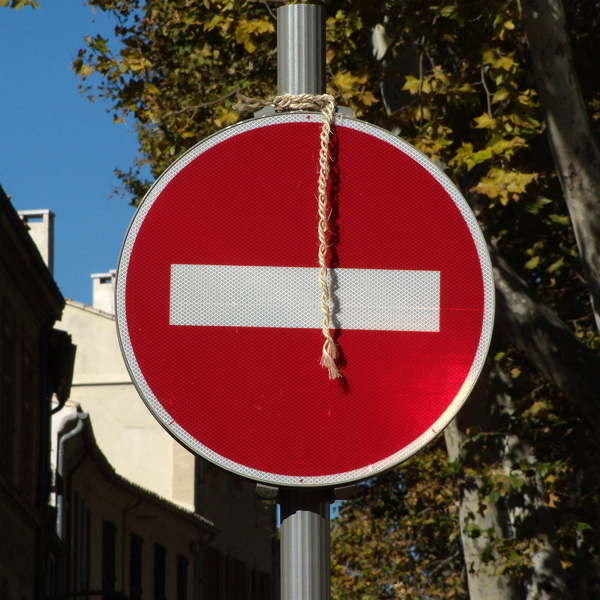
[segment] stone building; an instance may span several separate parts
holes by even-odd
[[[73,365],[74,349],[69,335],[54,328],[55,322],[60,319],[64,301],[50,271],[28,231],[28,226],[14,209],[4,191],[0,188],[0,590],[1,600],[27,600],[46,597],[48,557],[57,550],[53,526],[55,513],[48,501],[50,492],[50,413],[52,395],[61,403],[68,398]],[[52,213],[47,212],[38,218],[46,232],[51,231]],[[31,217],[31,231],[37,226],[38,220]]]
[[[117,474],[96,443],[91,420],[75,403],[69,402],[62,411],[62,433],[58,455],[56,496],[57,518],[57,535],[64,545],[64,555],[56,562],[57,586],[55,596],[101,596],[105,598],[127,598],[134,600],[145,598],[188,600],[211,597],[211,577],[203,572],[204,554],[209,543],[219,534],[211,522],[190,510],[181,507]],[[253,598],[250,586],[239,598]]]

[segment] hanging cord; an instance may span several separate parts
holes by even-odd
[[[327,184],[329,178],[330,166],[329,147],[331,128],[334,118],[335,101],[333,96],[328,94],[321,95],[303,94],[299,95],[285,94],[276,97],[272,100],[251,99],[238,94],[238,103],[235,108],[239,113],[249,112],[268,106],[273,106],[276,111],[282,112],[292,110],[308,110],[319,111],[323,114],[324,118],[320,139],[321,143],[319,158],[318,212],[319,216],[318,230],[319,242],[319,281],[322,292],[321,305],[323,316],[322,332],[325,339],[320,364],[329,370],[329,379],[336,379],[342,376],[336,363],[338,355],[338,349],[329,329],[330,321],[330,311],[328,303],[330,297],[327,276],[328,272],[327,261],[328,246],[327,241],[328,219],[328,207]]]

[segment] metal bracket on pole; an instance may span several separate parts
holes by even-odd
[[[264,484],[260,483],[257,483],[256,488],[256,494],[261,498],[267,500],[279,500],[280,495],[278,487]]]

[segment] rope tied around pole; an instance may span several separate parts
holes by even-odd
[[[327,185],[330,169],[330,159],[329,148],[332,123],[334,119],[335,101],[333,96],[328,94],[319,95],[305,94],[296,95],[290,94],[279,95],[271,100],[251,99],[238,94],[238,103],[234,108],[241,113],[250,112],[268,106],[273,106],[276,111],[282,112],[294,110],[308,110],[321,112],[324,117],[320,138],[318,196],[318,211],[319,217],[318,226],[319,248],[318,254],[319,264],[319,281],[322,293],[321,298],[321,307],[323,315],[322,332],[325,340],[320,361],[321,366],[328,369],[330,380],[342,377],[337,365],[338,349],[330,331],[330,311],[328,302],[330,297],[327,278],[328,272],[327,261],[328,245],[327,241],[328,221],[328,206]]]

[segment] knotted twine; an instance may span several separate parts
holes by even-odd
[[[330,297],[327,277],[328,273],[327,260],[328,246],[327,242],[328,220],[328,207],[327,184],[329,178],[330,166],[329,148],[331,128],[334,118],[335,101],[333,96],[328,94],[321,95],[303,94],[298,95],[288,94],[280,95],[271,100],[251,99],[238,94],[238,103],[234,108],[241,113],[253,111],[266,106],[273,106],[277,112],[296,110],[307,110],[320,111],[324,117],[320,138],[318,198],[318,211],[319,217],[318,226],[319,248],[318,254],[319,262],[319,281],[322,292],[321,301],[321,307],[323,315],[322,332],[325,340],[320,361],[321,366],[328,369],[330,380],[342,377],[336,362],[338,355],[338,349],[329,329],[330,321],[330,311],[328,303]]]

